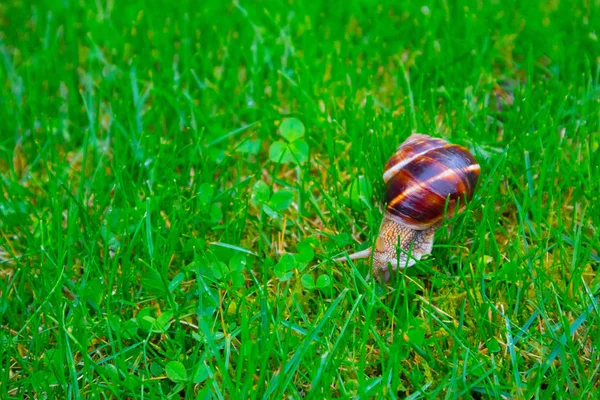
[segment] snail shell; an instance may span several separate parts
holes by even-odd
[[[386,186],[384,201],[388,212],[402,221],[406,226],[419,230],[430,227],[443,218],[445,209],[447,217],[453,215],[458,202],[463,206],[472,198],[479,176],[480,167],[468,150],[458,145],[450,144],[446,141],[420,134],[414,134],[405,141],[388,161],[385,167],[383,176]]]
[[[383,176],[386,187],[384,198],[386,208],[377,241],[373,247],[351,255],[347,258],[355,259],[373,256],[373,274],[387,281],[390,277],[389,264],[394,271],[399,267],[408,267],[415,264],[422,256],[431,252],[435,230],[440,226],[445,216],[451,216],[456,212],[461,210],[472,197],[480,174],[480,167],[471,153],[465,148],[440,139],[421,134],[413,134],[402,144],[386,163]],[[339,261],[347,259],[343,257],[335,260]]]

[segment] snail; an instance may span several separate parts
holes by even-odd
[[[373,257],[373,275],[388,282],[390,276],[390,265],[394,272],[399,268],[410,267],[432,250],[435,231],[441,226],[445,215],[451,217],[457,210],[461,211],[472,197],[480,174],[480,167],[474,157],[466,148],[449,143],[445,140],[421,134],[414,134],[401,144],[385,165],[383,177],[386,186],[384,198],[385,210],[378,237],[374,246],[347,256],[334,259],[336,261],[342,261]],[[398,244],[401,251],[397,251]]]

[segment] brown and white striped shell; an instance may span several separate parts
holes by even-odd
[[[472,198],[480,173],[480,166],[470,152],[465,148],[440,139],[421,134],[413,134],[405,142],[400,145],[396,152],[388,161],[385,167],[383,176],[386,186],[384,201],[388,212],[407,226],[416,230],[422,230],[432,226],[445,216],[451,216],[456,210],[457,203],[461,209]]]

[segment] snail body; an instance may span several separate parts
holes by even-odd
[[[462,209],[472,197],[479,177],[480,167],[471,153],[464,147],[449,143],[445,140],[421,134],[414,134],[401,144],[385,165],[383,177],[386,187],[384,196],[385,210],[376,243],[371,248],[346,256],[350,259],[373,258],[373,275],[387,281],[390,277],[390,265],[393,270],[412,266],[425,255],[431,253],[435,231],[442,225],[444,216],[451,216]],[[342,257],[334,260],[343,261],[346,257]]]

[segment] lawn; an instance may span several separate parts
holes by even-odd
[[[565,1],[357,1],[222,1],[4,0],[0,7],[0,398],[192,398],[564,398],[600,396],[600,330],[598,312],[600,248],[600,1]],[[482,166],[473,202],[438,229],[432,254],[384,284],[367,278],[369,262],[339,263],[331,260],[373,244],[382,217],[383,167],[395,148],[414,132],[426,133],[468,148]]]

